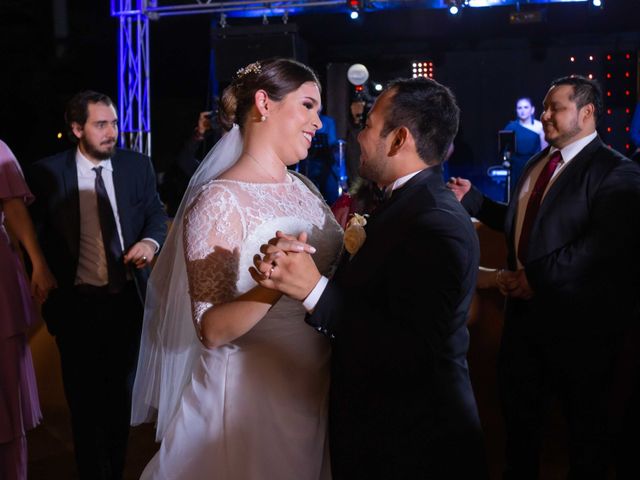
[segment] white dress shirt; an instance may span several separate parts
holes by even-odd
[[[95,187],[96,173],[93,168],[102,167],[101,173],[114,215],[121,247],[123,248],[123,241],[113,182],[113,168],[110,160],[103,160],[96,166],[84,156],[78,149],[76,155],[80,215],[80,237],[78,267],[76,273],[75,284],[88,284],[96,286],[105,286],[108,282],[108,275],[106,255],[99,220],[97,198]]]
[[[113,181],[113,167],[110,159],[100,161],[96,166],[77,149],[76,154],[76,162],[79,197],[80,221],[80,236],[78,266],[76,273],[75,284],[87,284],[95,286],[103,286],[108,284],[108,275],[106,255],[103,241],[98,212],[97,195],[95,189],[96,172],[92,168],[102,167],[101,174],[114,216],[121,248],[124,252],[124,243]],[[154,243],[156,253],[160,247],[154,239],[144,238]]]
[[[516,222],[516,229],[514,238],[516,247],[516,259],[518,254],[517,250],[522,229],[524,218],[531,193],[539,176],[551,155],[559,149],[551,146],[548,156],[540,160],[533,166],[524,180],[518,194],[518,200]],[[543,199],[550,187],[566,168],[566,167],[575,157],[579,153],[597,136],[597,132],[592,133],[560,149],[562,155],[562,160],[554,172],[543,194]],[[518,259],[518,263],[519,269],[523,267]]]

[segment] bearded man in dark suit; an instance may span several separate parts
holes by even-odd
[[[65,116],[72,137],[78,147],[35,163],[31,169],[30,184],[36,197],[32,212],[43,251],[58,284],[43,306],[42,313],[51,334],[55,336],[61,359],[64,388],[71,415],[75,453],[80,479],[122,479],[129,427],[131,388],[140,337],[146,284],[152,260],[166,236],[167,218],[156,191],[156,178],[149,158],[140,154],[115,148],[118,132],[116,111],[110,97],[96,92],[86,91],[75,95],[67,105]]]
[[[320,276],[310,255],[298,250],[306,247],[298,239],[280,234],[263,248],[264,258],[255,262],[254,278],[263,286],[277,289],[294,298],[303,300],[310,313],[307,322],[333,341],[330,404],[330,442],[333,479],[484,479],[488,477],[481,428],[466,361],[469,338],[466,322],[475,282],[479,258],[478,239],[468,216],[445,185],[440,167],[458,129],[459,111],[451,91],[433,80],[424,79],[396,80],[377,99],[358,138],[361,147],[360,176],[385,187],[389,198],[372,214],[366,226],[366,240],[351,257],[347,253],[332,280]]]
[[[464,179],[452,179],[449,184],[470,213],[491,227],[505,231],[508,249],[508,270],[497,272],[497,285],[508,296],[498,369],[507,437],[505,479],[530,480],[539,477],[539,460],[545,422],[552,399],[560,397],[569,428],[569,479],[605,479],[622,428],[621,419],[629,404],[632,376],[627,372],[635,346],[624,343],[626,334],[637,329],[640,299],[640,167],[602,143],[596,132],[596,122],[603,112],[601,91],[596,82],[574,75],[553,81],[544,101],[544,111],[541,117],[546,139],[550,146],[528,162],[509,205],[499,204],[484,196]]]

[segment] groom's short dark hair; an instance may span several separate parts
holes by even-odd
[[[448,150],[458,130],[459,118],[459,110],[454,95],[448,88],[433,80],[425,78],[414,78],[412,79],[398,79],[391,82],[387,89],[392,95],[382,131],[380,136],[385,136],[394,129],[404,126],[410,131],[415,141],[418,155],[426,164],[431,165],[442,163],[445,159]]]

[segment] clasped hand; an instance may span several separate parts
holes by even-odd
[[[262,255],[256,254],[253,260],[254,266],[249,269],[252,278],[262,287],[277,290],[294,299],[302,301],[308,296],[318,282],[321,276],[311,256],[315,252],[315,248],[307,244],[307,235],[304,231],[298,237],[278,231],[277,235],[259,248]]]
[[[527,300],[533,297],[534,293],[528,282],[524,269],[520,269],[516,271],[499,270],[496,275],[496,283],[498,288],[503,295]]]

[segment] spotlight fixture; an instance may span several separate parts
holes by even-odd
[[[429,78],[434,78],[434,67],[432,61],[413,61],[412,64],[412,78],[422,77]]]
[[[592,0],[592,5],[595,7],[599,8],[603,6],[602,0]]]
[[[347,74],[347,78],[350,83],[355,86],[357,91],[363,91],[362,85],[366,83],[369,77],[369,72],[365,65],[361,64],[354,64],[349,67]]]
[[[450,15],[454,16],[458,15],[461,11],[464,5],[465,5],[464,0],[448,0],[447,2],[448,6],[448,10]]]
[[[349,10],[349,15],[352,20],[356,20],[359,18],[360,14],[364,7],[364,0],[347,0],[347,6]]]
[[[380,92],[383,90],[383,85],[379,83],[375,83],[374,86],[375,91]]]

